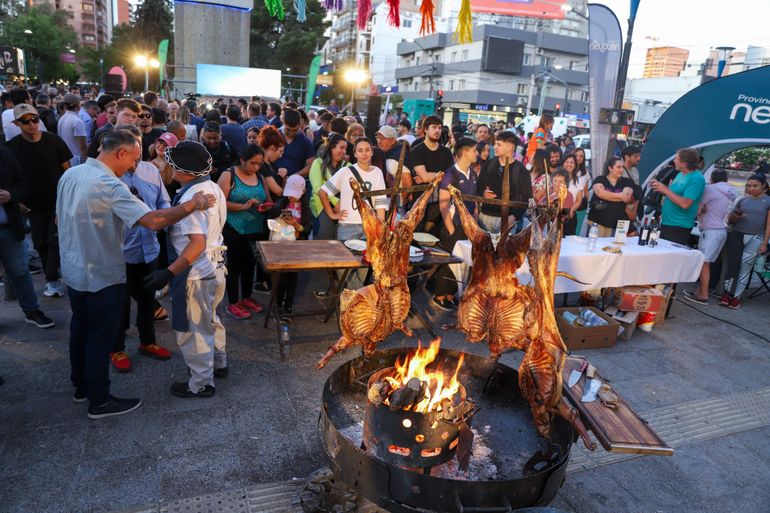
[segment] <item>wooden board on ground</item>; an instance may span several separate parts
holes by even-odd
[[[309,270],[354,268],[362,267],[361,259],[350,252],[341,241],[333,240],[300,240],[298,241],[258,241],[257,246],[263,264],[267,271],[273,272],[278,271],[293,272]]]
[[[603,447],[608,451],[615,452],[658,455],[673,455],[673,449],[666,444],[645,421],[640,418],[613,387],[614,393],[621,397],[617,409],[611,409],[603,405],[599,398],[592,402],[586,403],[581,402],[584,386],[587,380],[585,373],[571,390],[567,385],[570,373],[574,370],[578,370],[584,359],[577,357],[568,357],[562,370],[564,395],[580,413],[583,421],[594,434]],[[606,382],[597,371],[595,378]]]

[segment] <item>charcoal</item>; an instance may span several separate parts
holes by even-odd
[[[389,399],[390,405],[390,410],[395,411],[401,409],[406,409],[410,407],[418,397],[419,391],[409,386],[405,386],[398,389],[392,393]]]

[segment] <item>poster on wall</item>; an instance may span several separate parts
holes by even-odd
[[[548,19],[564,19],[565,15],[565,10],[561,7],[566,4],[566,0],[551,0],[547,1],[533,0],[470,0],[472,13],[482,13],[495,14],[507,16],[515,16]]]

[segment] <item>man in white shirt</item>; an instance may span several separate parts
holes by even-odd
[[[13,109],[9,108],[2,112],[2,123],[3,133],[5,137],[5,141],[9,141],[13,138],[21,134],[20,128],[14,124],[14,118]],[[34,106],[32,99],[28,91],[23,88],[17,88],[10,91],[10,99],[14,106],[24,103]],[[47,130],[42,120],[39,120],[39,128],[41,132],[46,132]]]
[[[401,119],[397,124],[399,135],[398,140],[403,140],[407,141],[411,145],[415,140],[415,136],[411,134],[411,129],[412,127],[410,121],[407,119]]]
[[[74,166],[85,162],[87,155],[87,136],[88,132],[85,124],[78,114],[80,107],[80,98],[73,94],[69,93],[64,95],[62,102],[66,110],[58,122],[57,134],[65,141],[73,156],[69,165]]]
[[[169,228],[169,260],[174,260],[167,269],[155,270],[145,281],[146,288],[158,290],[171,280],[172,326],[176,333],[176,339],[191,374],[189,381],[172,383],[171,390],[172,395],[184,398],[208,398],[215,394],[214,378],[224,378],[227,374],[225,329],[215,310],[224,297],[225,286],[224,250],[222,232],[227,216],[226,200],[220,188],[209,178],[213,165],[211,156],[204,145],[191,141],[184,141],[166,150],[165,159],[173,167],[173,178],[182,186],[172,202],[172,206],[200,192],[215,195],[217,202],[209,209],[196,212]]]

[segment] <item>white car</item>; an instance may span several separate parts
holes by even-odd
[[[586,161],[591,161],[591,153],[590,134],[580,134],[573,137],[573,143],[575,144],[575,148],[579,148],[584,149]],[[617,144],[616,153],[619,154],[628,144],[625,134],[619,134],[617,137]]]

